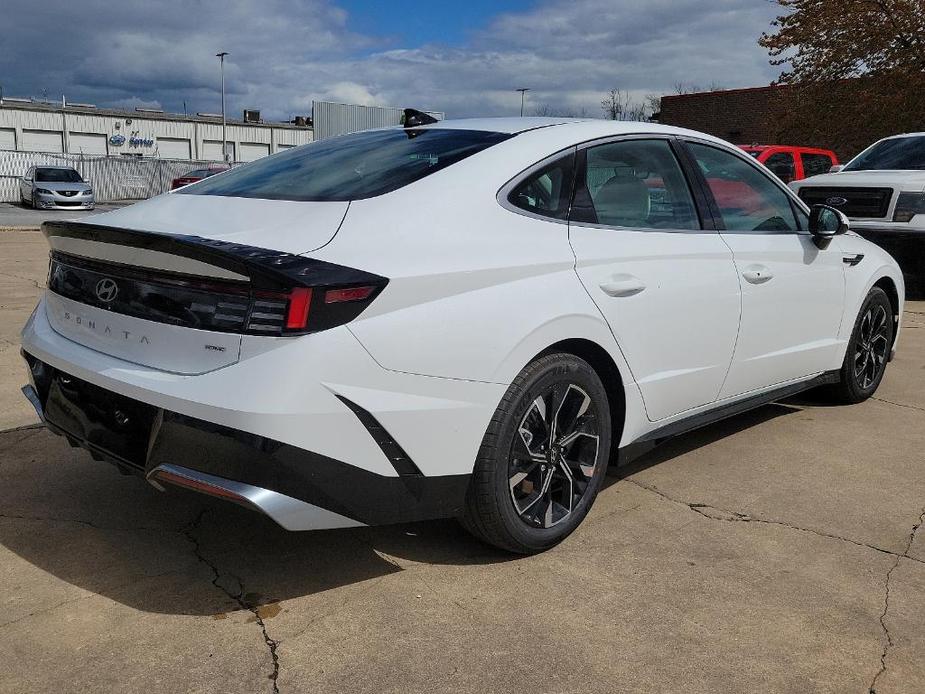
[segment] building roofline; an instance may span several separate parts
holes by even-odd
[[[775,91],[792,89],[796,85],[784,85],[774,84],[764,86],[728,89],[713,90],[683,94],[672,94],[661,96],[662,100],[679,99],[690,97],[711,95],[718,94],[729,94],[768,91]]]
[[[211,117],[163,112],[163,113],[83,106],[69,105],[63,107],[57,103],[13,101],[9,97],[0,101],[0,110],[20,110],[51,113],[62,113],[80,115],[94,115],[136,120],[149,120],[214,124],[221,124],[221,116]],[[226,118],[227,125],[266,128],[277,128],[299,130],[312,130],[311,126],[299,126],[286,122],[246,122],[240,119]]]

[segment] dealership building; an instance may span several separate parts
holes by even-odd
[[[119,110],[100,108],[87,104],[44,103],[31,100],[5,98],[0,101],[0,150],[8,151],[144,157],[179,160],[222,160],[222,115],[200,113],[196,115],[174,114],[152,109]],[[228,119],[226,129],[229,155],[232,161],[251,161],[313,140],[313,132],[308,119],[298,118],[297,123],[264,123],[256,111],[246,111],[246,119]]]

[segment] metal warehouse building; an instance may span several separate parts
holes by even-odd
[[[123,155],[183,160],[222,160],[222,124],[220,115],[204,114],[190,116],[145,109],[130,111],[97,108],[89,105],[44,103],[27,100],[5,98],[0,101],[0,150],[25,152],[66,153],[92,155]],[[232,160],[246,162],[298,145],[313,141],[313,132],[310,127],[285,123],[246,122],[242,120],[227,120],[228,149]]]

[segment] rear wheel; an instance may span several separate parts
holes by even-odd
[[[855,323],[841,371],[841,380],[828,391],[837,401],[845,403],[858,403],[872,396],[879,386],[884,374],[892,346],[894,325],[892,307],[886,293],[878,287],[873,287],[864,302]]]
[[[463,525],[478,537],[489,543],[512,552],[527,554],[543,551],[555,545],[572,532],[586,516],[603,482],[610,448],[611,424],[609,405],[603,383],[587,362],[570,354],[556,353],[539,358],[526,367],[510,386],[491,421],[482,443],[467,497]]]

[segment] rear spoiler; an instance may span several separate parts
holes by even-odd
[[[53,237],[73,238],[102,243],[156,251],[205,263],[246,278],[253,289],[277,291],[300,287],[311,287],[319,284],[342,286],[380,284],[387,282],[386,278],[356,269],[284,252],[191,235],[179,235],[147,232],[80,222],[51,221],[43,223],[41,228],[53,249]]]

